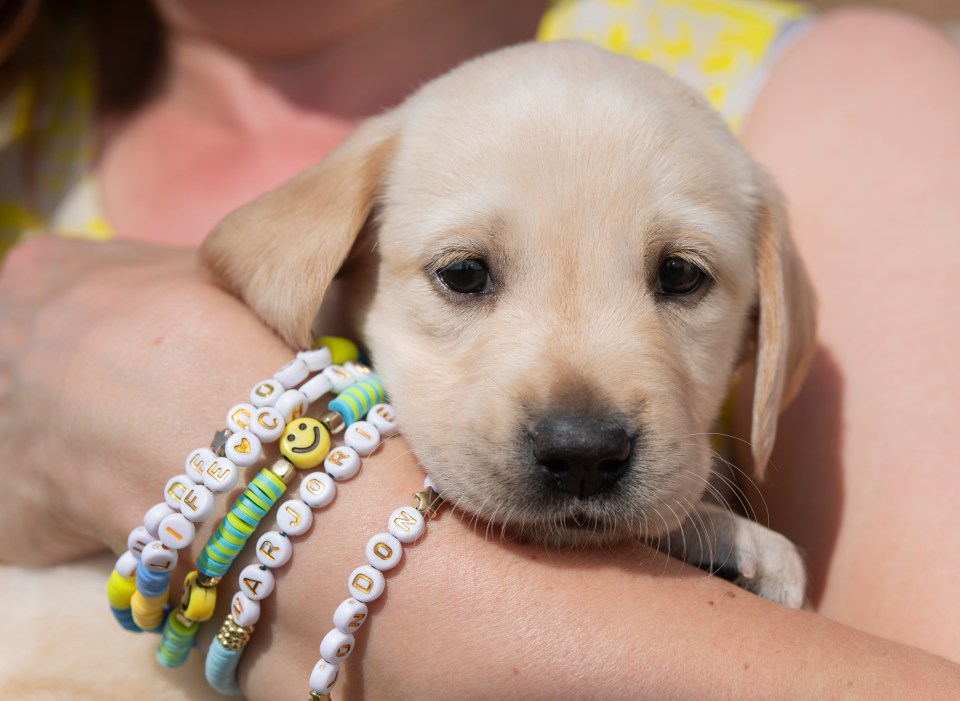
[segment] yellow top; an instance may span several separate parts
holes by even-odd
[[[638,59],[651,62],[694,87],[723,115],[733,130],[737,132],[762,82],[767,63],[789,29],[796,27],[810,12],[804,5],[780,0],[557,0],[543,18],[538,33],[538,40],[580,39]]]

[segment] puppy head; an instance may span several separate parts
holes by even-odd
[[[538,539],[577,542],[672,530],[701,496],[713,462],[708,437],[746,347],[755,348],[754,447],[758,466],[769,458],[777,411],[804,364],[813,322],[806,282],[789,241],[774,190],[704,101],[654,68],[585,45],[561,43],[513,47],[470,62],[424,87],[398,109],[366,123],[322,164],[226,218],[203,247],[205,259],[218,276],[294,346],[309,342],[311,324],[333,275],[350,253],[370,263],[358,279],[362,312],[356,323],[403,421],[404,434],[445,496],[465,510]],[[360,231],[372,232],[356,250]]]

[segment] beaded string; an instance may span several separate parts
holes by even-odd
[[[335,481],[343,481],[354,477],[361,469],[361,458],[370,455],[378,446],[382,437],[388,437],[397,432],[396,413],[390,405],[376,402],[383,398],[379,386],[369,382],[359,382],[342,393],[328,405],[344,418],[344,446],[332,449],[328,454],[296,455],[284,452],[285,457],[301,460],[296,465],[301,469],[311,469],[323,462],[324,470],[310,473],[303,478],[299,487],[299,499],[289,499],[278,508],[276,519],[278,529],[263,534],[258,541],[256,549],[257,564],[250,564],[239,573],[238,590],[233,597],[230,610],[208,652],[205,667],[206,679],[217,692],[224,695],[239,695],[241,691],[236,679],[236,670],[261,614],[261,603],[275,591],[275,578],[273,571],[287,564],[293,555],[293,538],[302,535],[312,526],[314,514],[331,503],[336,493]],[[301,431],[308,431],[312,428],[306,418],[295,426]],[[366,413],[367,421],[359,420]]]

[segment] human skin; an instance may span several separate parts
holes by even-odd
[[[453,511],[433,523],[426,540],[408,551],[406,568],[391,575],[388,595],[372,619],[337,691],[351,699],[423,695],[425,684],[439,699],[509,695],[626,697],[887,695],[957,696],[958,670],[945,660],[871,637],[811,614],[786,611],[643,549],[625,546],[591,553],[557,553],[492,539]],[[151,503],[149,484],[160,484],[197,441],[197,427],[219,427],[223,411],[291,354],[239,305],[197,274],[192,253],[44,241],[13,253],[0,280],[5,382],[0,398],[5,440],[16,441],[18,460],[5,463],[5,479],[20,495],[0,523],[23,536],[7,541],[2,556],[54,561],[107,544],[121,550],[125,534]],[[876,102],[863,105],[872,119],[857,124],[860,152],[845,131],[831,138],[829,113],[816,123],[808,102],[792,96],[801,77],[824,91],[839,82],[825,100],[857,100],[863,77],[846,85],[834,61],[848,58],[850,32],[865,46],[900,46],[911,55],[932,42],[930,29],[903,34],[902,21],[860,12],[820,21],[778,64],[746,129],[745,142],[778,177],[791,204],[795,229],[823,301],[824,344],[844,381],[843,512],[837,543],[850,543],[830,559],[811,535],[815,509],[837,481],[807,484],[801,479],[817,461],[789,450],[778,453],[771,477],[771,512],[799,542],[809,536],[815,577],[824,580],[818,599],[830,615],[859,627],[880,626],[892,640],[905,640],[957,659],[947,583],[937,596],[898,608],[887,603],[889,592],[916,586],[917,570],[944,583],[957,563],[924,550],[916,537],[896,548],[899,567],[876,581],[877,559],[855,562],[861,547],[878,559],[940,509],[940,535],[956,523],[946,515],[955,467],[941,458],[951,454],[946,435],[924,433],[930,419],[919,414],[933,390],[957,385],[921,365],[915,374],[933,386],[921,397],[889,389],[888,417],[897,428],[875,433],[877,380],[936,343],[888,348],[874,368],[864,367],[863,344],[872,337],[844,338],[848,312],[830,301],[844,298],[861,315],[876,299],[851,299],[849,268],[835,264],[869,255],[859,237],[869,236],[875,258],[865,263],[891,266],[878,235],[895,244],[903,229],[869,217],[874,202],[921,198],[911,210],[910,232],[936,231],[943,224],[916,219],[948,211],[941,196],[933,209],[922,198],[936,193],[881,178],[883,168],[872,169],[869,192],[856,208],[862,157],[888,141]],[[296,552],[246,656],[242,677],[251,698],[275,698],[286,690],[301,695],[318,644],[367,536],[381,530],[385,516],[420,484],[412,459],[396,439],[340,495]],[[118,229],[158,235],[175,228],[196,239],[227,202],[270,184],[252,179],[270,146],[292,173],[307,156],[293,147],[298,117],[317,157],[339,138],[301,113],[285,115],[287,149],[266,126],[234,133],[236,164],[222,142],[213,143],[217,166],[243,177],[173,213],[146,204],[142,215],[127,200],[109,210]],[[115,131],[102,159],[108,206],[118,178],[144,144],[182,134],[179,105],[161,100]],[[907,495],[896,485],[916,483],[914,443],[903,442],[901,475],[882,472],[888,491],[860,481],[868,498],[854,498],[854,479],[869,479],[877,434],[892,437],[926,434],[934,488]],[[801,402],[781,429],[781,446],[812,444],[810,422],[823,408]],[[928,88],[957,77],[946,46],[916,66],[920,75],[934,71]],[[918,96],[916,120],[949,108],[949,96],[933,89]],[[892,303],[927,280],[928,268],[900,270]],[[884,329],[899,339],[918,332],[911,312],[884,316]],[[815,370],[806,401],[834,397],[821,365]],[[897,171],[940,173],[939,151],[920,151],[923,159]],[[190,79],[219,78],[231,66],[200,61]],[[947,271],[958,255],[931,233],[938,259]],[[876,518],[897,510],[896,531],[879,539]],[[233,85],[233,107],[258,94],[240,78]],[[825,138],[831,170],[804,150]],[[790,497],[779,476],[797,476],[804,488]],[[64,480],[61,454],[84,479]],[[850,252],[836,260],[830,255],[846,235]],[[863,387],[859,405],[846,400],[853,387]],[[171,187],[176,169],[151,187]],[[263,179],[282,176],[275,161]],[[885,157],[918,157],[914,148]],[[945,416],[957,416],[956,407],[938,406]],[[947,133],[936,143],[957,146]],[[850,177],[833,178],[843,164]]]

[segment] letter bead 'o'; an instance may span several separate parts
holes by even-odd
[[[364,603],[368,603],[377,599],[383,592],[385,588],[385,579],[383,573],[369,565],[362,565],[354,570],[350,575],[348,581],[348,591],[352,597]]]
[[[349,657],[353,649],[355,642],[354,636],[348,633],[345,633],[336,628],[332,628],[325,636],[320,644],[319,650],[322,658],[332,664],[339,664]]]
[[[255,625],[258,621],[260,616],[261,608],[259,601],[249,598],[242,592],[239,591],[235,593],[231,603],[231,615],[235,623],[240,626],[248,626]]]
[[[275,586],[275,578],[272,572],[268,569],[258,565],[248,565],[239,573],[239,587],[241,592],[250,599],[257,601],[261,601],[271,594]]]
[[[269,531],[261,536],[257,542],[256,557],[261,564],[267,567],[275,569],[283,566],[291,559],[293,549],[292,545],[287,537],[276,531]]]
[[[280,504],[277,510],[276,520],[278,528],[289,536],[299,536],[306,532],[312,524],[314,514],[306,503],[298,499],[290,499]]]
[[[260,382],[252,388],[249,397],[250,401],[255,407],[274,406],[284,391],[283,385],[274,379],[268,379]]]
[[[366,620],[368,613],[368,607],[363,603],[353,598],[346,599],[338,606],[333,615],[333,623],[340,630],[345,633],[353,633],[361,627]]]
[[[360,456],[366,457],[372,453],[380,443],[381,438],[379,432],[374,425],[366,421],[356,421],[349,426],[345,431],[343,440],[350,447],[354,448]]]
[[[368,564],[382,571],[386,571],[396,566],[402,558],[402,544],[397,538],[388,533],[381,533],[372,537],[368,542],[365,549],[365,553]]]
[[[336,681],[339,671],[339,666],[328,662],[321,658],[314,667],[311,673],[309,683],[310,689],[318,694],[326,694],[331,691]]]
[[[336,486],[329,474],[319,471],[310,473],[304,477],[300,484],[299,493],[301,499],[313,509],[323,508],[331,503],[336,494]]]
[[[393,512],[389,518],[387,527],[390,534],[403,543],[411,543],[418,539],[423,533],[425,528],[425,521],[423,517],[415,507],[400,507]]]

